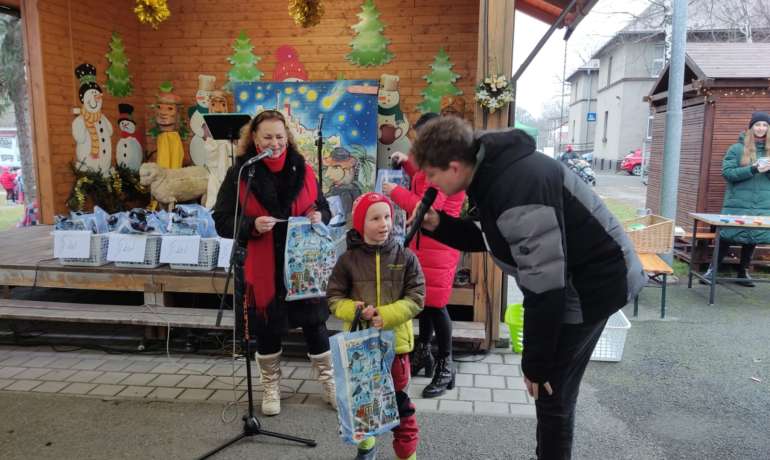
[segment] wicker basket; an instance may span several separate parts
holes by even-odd
[[[198,264],[169,264],[170,268],[182,270],[203,271],[209,271],[213,269],[217,266],[219,249],[219,240],[216,238],[201,238],[199,247],[198,260]]]
[[[626,232],[629,236],[635,247],[637,252],[642,253],[668,253],[673,250],[674,228],[674,221],[657,215],[648,215],[624,221],[623,226]],[[641,224],[646,227],[636,230],[631,230],[630,227],[636,224]]]

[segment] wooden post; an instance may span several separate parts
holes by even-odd
[[[479,81],[491,74],[503,75],[509,79],[512,74],[514,18],[515,0],[480,0],[477,75]],[[484,344],[488,350],[499,338],[499,331],[502,297],[503,273],[494,263],[490,255],[474,254],[472,277],[475,283],[474,308],[474,321],[484,321],[488,333]],[[475,109],[475,128],[480,129],[499,129],[508,127],[508,109],[504,108],[492,114],[486,113],[476,104]],[[490,317],[487,313],[487,301],[491,302]]]

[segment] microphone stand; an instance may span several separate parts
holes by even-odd
[[[323,179],[322,166],[322,162],[323,138],[322,129],[324,116],[321,113],[319,116],[319,121],[317,133],[317,138],[316,142],[317,150],[318,172],[318,185],[320,190],[323,191],[323,187],[322,183]]]
[[[251,340],[249,332],[247,305],[242,306],[243,318],[243,330],[245,346],[246,370],[248,405],[248,411],[242,418],[244,422],[243,431],[221,445],[201,456],[200,460],[206,459],[234,444],[242,439],[253,436],[262,435],[278,438],[314,447],[318,444],[313,440],[261,429],[261,424],[254,411],[251,360]],[[239,242],[240,227],[245,211],[246,205],[239,207],[240,183],[243,170],[248,165],[244,164],[239,171],[237,184],[236,213],[237,217],[235,221],[233,250],[231,254],[229,267],[224,290],[217,319],[217,324],[219,326],[228,286],[234,266],[237,262],[241,268],[246,256],[246,247]],[[255,165],[250,166],[246,186],[247,200],[248,202],[248,194],[255,171]],[[236,298],[234,289],[233,300],[233,307],[235,307]]]

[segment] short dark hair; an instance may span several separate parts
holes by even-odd
[[[468,122],[460,118],[452,116],[442,116],[432,119],[420,127],[419,134],[412,147],[412,151],[415,161],[420,168],[431,167],[436,167],[443,170],[448,168],[451,161],[459,161],[471,165],[475,164],[476,158],[476,146],[473,129]]]
[[[439,117],[439,114],[432,112],[428,112],[421,115],[418,120],[414,123],[413,128],[418,131],[429,121],[435,118]]]

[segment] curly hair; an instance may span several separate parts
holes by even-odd
[[[276,110],[265,110],[253,117],[250,122],[241,128],[236,156],[242,156],[250,152],[256,152],[256,147],[253,138],[253,134],[257,131],[260,124],[265,121],[274,120],[279,120],[283,123],[287,136],[287,144],[288,148],[297,152],[299,151],[293,135],[283,114]]]

